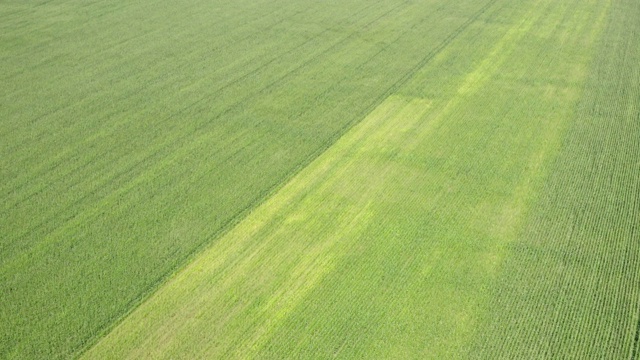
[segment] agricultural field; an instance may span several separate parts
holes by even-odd
[[[404,359],[640,359],[640,13],[637,0],[327,0],[161,0],[155,1],[5,0],[0,3],[0,359],[197,359],[310,359],[315,358]]]

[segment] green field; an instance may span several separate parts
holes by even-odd
[[[385,0],[369,1],[235,0],[152,1],[8,0],[0,2],[0,359],[111,358],[306,359],[310,358],[405,359],[640,359],[640,20],[640,2],[633,0]]]

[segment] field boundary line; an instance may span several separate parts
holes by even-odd
[[[385,99],[409,81],[416,73],[433,59],[471,25],[490,9],[499,0],[490,0],[473,14],[407,72],[396,81],[385,91],[373,100],[371,104],[354,117],[355,121],[351,121],[341,128],[320,147],[301,162],[288,173],[278,182],[258,195],[255,201],[242,208],[205,241],[186,256],[183,261],[168,272],[144,292],[140,298],[133,300],[127,311],[80,347],[70,355],[75,359],[79,358],[89,350],[116,327],[145,302],[169,280],[182,270],[186,268],[195,258],[212,245],[213,241],[222,237],[230,231],[252,211],[264,203],[287,184],[299,173],[334,144],[339,139],[362,120]],[[240,105],[244,100],[215,117],[223,115]],[[282,79],[278,79],[261,90],[261,92],[274,85]],[[312,61],[308,61],[291,72],[286,74],[285,78],[290,74]],[[368,26],[383,17],[384,15],[364,26]],[[344,40],[330,47],[332,48],[343,42]]]

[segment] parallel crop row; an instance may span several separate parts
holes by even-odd
[[[496,295],[492,320],[488,320],[491,330],[484,338],[485,351],[480,353],[489,358],[520,358],[637,359],[640,303],[640,142],[640,51],[637,40],[640,35],[640,7],[636,1],[612,1],[593,62],[588,70],[589,79],[575,112],[575,119],[568,130],[559,156],[542,191],[541,198],[522,237],[510,247],[511,258],[506,264],[498,285],[503,292]]]

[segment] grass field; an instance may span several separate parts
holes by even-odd
[[[310,3],[297,0],[247,1],[103,1],[0,2],[0,197],[0,358],[418,358],[585,358],[640,359],[640,179],[640,4],[632,0],[591,0],[333,1]]]

